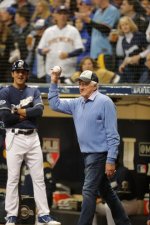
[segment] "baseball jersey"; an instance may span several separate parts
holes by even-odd
[[[0,91],[0,117],[4,123],[5,124],[5,128],[12,128],[29,129],[33,129],[37,128],[37,117],[41,116],[43,112],[43,103],[41,97],[40,92],[38,89],[25,86],[25,88],[21,90],[16,88],[13,86],[9,86],[4,88]],[[19,115],[14,110],[19,108],[23,108],[26,109],[26,113],[27,115],[25,120],[20,120]]]
[[[130,35],[130,41],[127,40],[129,36],[128,34],[128,36],[123,38],[122,42],[122,46],[124,51],[125,56],[127,57],[137,55],[143,51],[143,49],[146,49],[148,45],[148,43],[147,43],[145,34],[144,34],[140,32],[136,32],[131,34]]]
[[[49,48],[49,51],[46,56],[46,73],[48,74],[50,73],[50,69],[57,65],[61,66],[63,68],[62,75],[66,77],[70,77],[75,71],[76,69],[76,65],[77,61],[76,57],[72,57],[65,59],[60,59],[59,56],[61,52],[65,52],[69,53],[77,49],[84,49],[82,42],[82,40],[78,30],[73,26],[68,24],[64,28],[60,29],[57,25],[52,26],[46,29],[41,39],[39,44],[38,49]]]

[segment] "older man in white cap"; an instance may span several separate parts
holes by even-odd
[[[98,92],[98,79],[95,73],[89,70],[87,70],[82,73],[78,79],[79,85],[80,97],[75,99],[67,100],[60,99],[58,95],[58,82],[60,73],[52,71],[51,78],[51,83],[48,98],[50,106],[55,111],[71,114],[73,118],[80,148],[84,160],[85,172],[85,178],[82,192],[83,196],[82,208],[79,220],[77,225],[91,225],[94,215],[96,204],[96,200],[98,192],[107,203],[111,210],[114,220],[117,225],[131,225],[130,221],[123,208],[119,199],[116,194],[112,189],[108,178],[115,173],[115,162],[118,154],[119,136],[117,129],[117,122],[116,111],[113,101],[108,97]]]

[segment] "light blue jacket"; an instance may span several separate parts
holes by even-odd
[[[114,163],[117,157],[118,153],[118,147],[120,139],[117,130],[117,121],[115,105],[109,97],[102,94],[97,91],[94,92],[86,102],[83,97],[72,99],[60,99],[58,95],[59,93],[58,88],[56,84],[51,84],[49,91],[48,98],[50,106],[54,111],[61,112],[72,115],[73,117],[81,152],[84,153],[89,153],[108,152],[107,157],[107,162]]]

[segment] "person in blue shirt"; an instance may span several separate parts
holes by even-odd
[[[95,211],[97,195],[99,193],[107,203],[111,210],[114,220],[117,225],[131,225],[129,219],[124,210],[118,197],[111,187],[109,179],[115,172],[115,163],[118,153],[118,147],[120,139],[117,129],[117,122],[116,111],[113,101],[107,96],[98,92],[98,79],[95,73],[89,70],[83,71],[78,79],[80,96],[79,98],[71,99],[59,99],[58,83],[60,72],[56,72],[52,70],[51,77],[51,83],[48,96],[49,106],[55,111],[73,115],[74,122],[80,149],[83,157],[85,169],[85,175],[83,188],[82,192],[83,198],[81,213],[79,218],[78,225],[91,225],[92,223]]]
[[[44,180],[43,165],[43,157],[38,134],[37,131],[37,119],[42,116],[43,110],[43,103],[41,98],[40,91],[36,88],[30,87],[26,85],[26,83],[29,77],[29,67],[27,63],[22,60],[17,60],[12,66],[12,72],[13,84],[7,87],[2,88],[0,92],[0,117],[5,126],[6,132],[6,136],[5,140],[6,146],[6,155],[8,171],[8,177],[6,190],[5,209],[7,214],[6,221],[7,219],[6,225],[15,225],[17,221],[18,212],[19,204],[18,189],[18,185],[20,177],[20,171],[23,161],[24,160],[29,169],[31,177],[33,182],[34,196],[37,208],[38,220],[36,225],[60,225],[60,223],[52,219],[49,214],[49,209],[47,200]]]
[[[77,18],[76,20],[75,18],[75,26],[78,30],[81,36],[82,42],[84,47],[84,51],[80,54],[78,55],[77,60],[77,69],[78,69],[80,64],[83,59],[84,58],[88,56],[90,56],[90,49],[91,37],[85,25],[81,19]]]
[[[93,59],[97,59],[100,54],[108,55],[112,55],[112,47],[110,42],[108,38],[108,36],[112,28],[114,28],[118,22],[118,21],[120,17],[120,13],[118,9],[114,6],[110,4],[109,0],[94,0],[92,1],[97,7],[92,18],[86,13],[82,13],[82,15],[80,15],[80,18],[90,27],[92,31],[91,36],[91,42],[90,55]]]

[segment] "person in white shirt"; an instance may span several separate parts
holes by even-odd
[[[68,17],[68,10],[65,6],[61,5],[57,10],[54,15],[56,20],[56,25],[54,25],[46,29],[40,41],[38,48],[39,53],[43,55],[46,55],[46,64],[47,82],[49,82],[50,78],[48,74],[49,74],[50,69],[56,65],[58,65],[63,68],[63,72],[62,76],[65,78],[71,77],[70,76],[75,72],[76,68],[76,56],[78,56],[83,50],[84,49],[81,37],[78,30],[73,26],[67,23]]]

